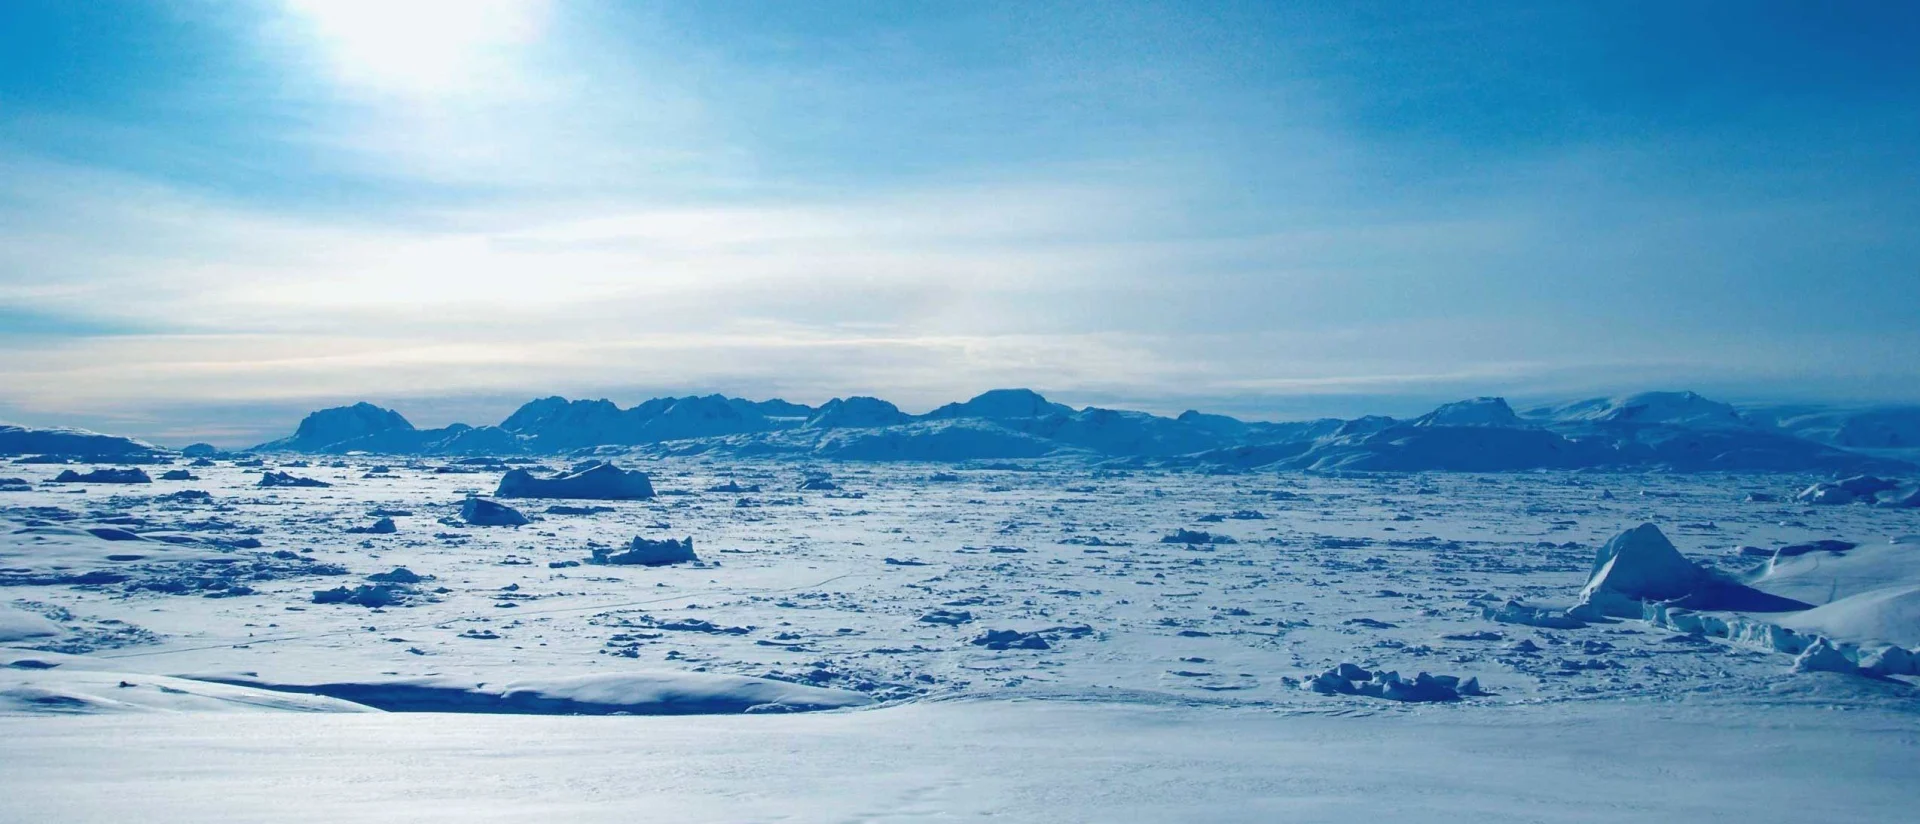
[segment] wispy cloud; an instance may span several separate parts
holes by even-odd
[[[0,108],[0,404],[48,419],[82,413],[140,419],[143,410],[264,409],[360,398],[508,397],[550,392],[728,391],[815,400],[858,391],[925,407],[992,386],[1033,385],[1075,399],[1166,409],[1206,403],[1243,411],[1332,409],[1358,398],[1595,391],[1635,382],[1899,396],[1920,377],[1909,307],[1919,301],[1910,149],[1890,139],[1839,140],[1870,125],[1893,135],[1914,122],[1895,94],[1793,115],[1720,108],[1680,125],[1663,98],[1635,102],[1585,50],[1551,55],[1565,75],[1535,76],[1401,35],[1457,31],[1474,20],[1408,20],[1387,43],[1406,63],[1373,59],[1379,32],[1305,8],[1191,15],[1176,8],[1047,9],[1048,27],[997,6],[903,9],[896,14],[603,6],[488,0],[499,4],[330,1],[249,6],[226,26],[131,27],[133,43],[227,56],[114,75],[154,86]],[[1625,111],[1581,113],[1553,94],[1563,87]],[[1557,38],[1583,13],[1520,20]],[[98,52],[138,61],[148,52],[107,43]]]

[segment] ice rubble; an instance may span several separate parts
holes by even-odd
[[[70,469],[63,471],[52,479],[52,483],[140,484],[152,483],[152,479],[143,470],[136,468],[101,468],[82,474]]]
[[[365,584],[350,588],[342,586],[326,590],[315,590],[312,595],[312,602],[316,604],[348,604],[374,608],[384,607],[399,604],[410,594],[405,588],[387,584]]]
[[[524,469],[512,469],[503,476],[494,495],[500,498],[545,498],[599,500],[642,500],[654,497],[655,492],[647,474],[637,470],[624,470],[612,464],[594,461],[577,466],[567,472],[546,478],[537,477]]]
[[[1409,703],[1428,703],[1457,701],[1463,696],[1485,695],[1476,677],[1461,680],[1458,676],[1445,675],[1435,676],[1422,671],[1409,681],[1393,671],[1370,671],[1351,663],[1344,662],[1302,682],[1301,688],[1324,694],[1361,695]]]
[[[351,534],[392,534],[397,532],[397,525],[391,517],[380,517],[371,525],[364,527],[353,527],[346,530]]]
[[[269,471],[264,473],[258,483],[258,487],[269,488],[330,488],[331,484],[315,479],[280,471]]]
[[[619,551],[606,547],[591,547],[592,563],[611,565],[635,565],[658,566],[699,560],[695,555],[691,536],[681,540],[667,539],[652,539],[636,536],[624,550]]]

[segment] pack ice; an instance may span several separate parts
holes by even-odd
[[[739,803],[744,784],[718,779],[752,769],[817,816],[773,807],[736,818],[925,818],[975,797],[1076,800],[1059,809],[984,806],[976,812],[1020,820],[1073,818],[1140,789],[1090,780],[1110,773],[1182,797],[1220,798],[1220,820],[1403,815],[1443,797],[1488,820],[1802,820],[1811,815],[1899,821],[1911,809],[1920,603],[1920,510],[1904,505],[1920,477],[1897,448],[1863,447],[1687,393],[1652,393],[1520,411],[1496,397],[1445,405],[1424,416],[1277,423],[1072,407],[1012,389],[914,414],[876,398],[850,397],[815,406],[708,395],[637,404],[544,398],[492,426],[421,429],[371,403],[314,412],[288,438],[248,450],[182,450],[100,435],[20,438],[0,485],[0,760],[0,799],[62,821],[86,798],[122,819],[136,814],[75,783],[96,774],[186,788],[156,810],[258,819],[246,789],[207,792],[215,771],[178,776],[146,748],[190,749],[268,787],[289,753],[341,754],[302,769],[406,776],[373,807],[406,819],[437,815],[417,794],[456,767],[433,759],[450,735],[501,769],[569,764],[515,784],[516,800],[461,785],[498,809],[566,819],[584,809],[563,798],[525,809],[525,796],[580,786],[585,769],[611,798],[664,791],[624,766],[642,760]],[[854,762],[878,776],[854,786],[834,778]],[[347,798],[314,808],[327,815],[371,807]],[[276,726],[233,720],[275,712]]]

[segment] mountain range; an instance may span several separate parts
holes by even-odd
[[[1077,456],[1121,465],[1374,471],[1450,470],[1455,471],[1658,467],[1682,471],[1862,471],[1907,466],[1902,449],[1920,445],[1920,408],[1755,416],[1691,392],[1651,392],[1515,411],[1503,398],[1485,397],[1450,403],[1411,420],[1379,416],[1280,423],[1247,421],[1190,410],[1176,417],[1094,407],[1075,409],[1026,389],[998,389],[915,416],[872,396],[837,398],[816,407],[779,400],[753,401],[716,395],[657,398],[626,409],[606,400],[572,400],[557,396],[531,401],[494,426],[417,429],[397,412],[365,403],[316,411],[305,418],[292,436],[260,445],[255,450],[332,454],[359,452],[407,455],[611,454],[949,461]]]
[[[625,409],[610,401],[549,397],[527,402],[496,425],[419,429],[398,412],[365,402],[310,412],[291,436],[253,447],[260,452],[426,456],[594,455],[750,457],[866,461],[936,461],[1077,458],[1114,467],[1162,467],[1225,471],[1255,469],[1334,471],[1519,471],[1541,469],[1665,469],[1677,471],[1781,471],[1834,473],[1907,470],[1920,454],[1920,407],[1888,407],[1851,411],[1772,407],[1746,411],[1690,392],[1652,392],[1516,410],[1500,397],[1482,397],[1450,403],[1408,420],[1382,416],[1290,422],[1255,422],[1190,410],[1174,417],[1095,407],[1075,409],[1027,389],[997,389],[917,415],[873,397],[836,398],[816,407],[781,400],[753,401],[719,395],[656,398]],[[0,454],[65,456],[127,462],[166,451],[137,440],[73,430],[0,426]],[[193,445],[186,452],[206,455],[212,447]]]

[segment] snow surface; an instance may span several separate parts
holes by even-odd
[[[500,461],[388,456],[207,458],[190,479],[128,486],[47,485],[62,466],[21,462],[6,471],[25,482],[0,489],[0,625],[30,627],[0,645],[0,820],[123,820],[138,797],[154,819],[591,819],[635,812],[696,820],[938,820],[994,813],[1013,820],[1809,820],[1895,820],[1916,801],[1911,597],[1881,590],[1920,587],[1920,510],[1795,503],[1793,493],[1827,477],[1806,474],[1593,472],[1316,474],[1120,464],[987,419],[909,423],[964,439],[991,433],[1048,449],[1037,456],[967,461],[822,462],[812,455],[622,457],[650,478],[655,498],[526,510],[518,529],[471,526],[461,512],[511,469]],[[1680,568],[1819,608],[1767,614],[1678,603],[1603,621],[1565,615],[1592,579],[1637,599],[1668,596]],[[661,567],[592,564],[637,536],[694,536],[698,559]],[[1380,687],[1315,692],[1312,681],[1348,664]],[[808,430],[781,434],[840,444],[899,428]],[[259,487],[264,472],[292,472],[330,487]],[[1555,433],[1535,428],[1407,426],[1403,431]],[[520,458],[536,478],[574,470],[571,462]],[[1845,672],[1794,670],[1819,635],[1833,652],[1807,661]],[[293,774],[313,805],[279,811]],[[701,720],[605,717],[699,710]]]
[[[1797,614],[1778,619],[1782,625],[1806,633],[1813,633],[1865,644],[1876,642],[1895,644],[1909,650],[1920,649],[1920,586],[1891,586],[1855,594]]]
[[[1532,705],[1492,715],[1456,705],[1349,716],[1052,702],[937,702],[865,712],[721,717],[591,718],[409,714],[225,715],[216,722],[179,714],[0,719],[0,817],[20,821],[472,822],[782,821],[1291,822],[1411,821],[1486,824],[1617,821],[1755,824],[1909,820],[1920,784],[1920,754],[1909,715],[1885,708],[1833,713],[1810,692],[1770,696],[1764,708],[1702,700],[1663,704]],[[1826,687],[1851,677],[1816,673],[1795,678]]]

